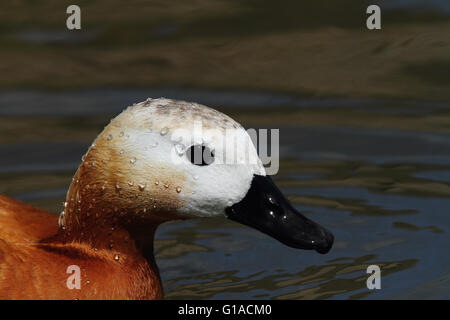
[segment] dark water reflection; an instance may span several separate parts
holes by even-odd
[[[333,230],[336,238],[335,246],[328,255],[288,248],[259,232],[222,219],[198,220],[170,223],[162,226],[157,233],[156,252],[168,298],[226,299],[231,298],[308,299],[421,298],[450,298],[450,238],[449,234],[450,182],[450,105],[444,101],[390,101],[375,99],[301,99],[280,94],[229,92],[219,95],[206,91],[185,89],[178,91],[172,88],[135,91],[114,90],[113,98],[101,100],[106,89],[84,90],[55,93],[42,91],[4,92],[0,94],[0,151],[0,192],[58,213],[68,185],[82,155],[91,141],[115,113],[127,105],[157,93],[164,93],[217,106],[248,126],[280,128],[280,173],[274,178],[297,208],[306,215]],[[366,288],[366,267],[371,264],[379,264],[382,270],[382,290],[370,291]],[[55,100],[70,107],[56,110]],[[97,107],[78,108],[84,105]],[[331,124],[326,117],[334,118]]]

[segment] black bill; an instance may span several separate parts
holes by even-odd
[[[230,219],[254,228],[273,237],[288,246],[301,249],[313,249],[320,253],[325,254],[331,249],[334,239],[333,234],[323,227],[307,218],[297,211],[283,195],[273,182],[269,176],[254,175],[251,186],[245,197],[239,202],[231,206],[226,208],[226,215]]]

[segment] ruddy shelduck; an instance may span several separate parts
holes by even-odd
[[[333,235],[329,231],[300,214],[281,193],[266,173],[248,134],[240,124],[224,114],[199,104],[160,98],[147,100],[129,107],[115,118],[98,136],[87,152],[74,176],[59,217],[6,196],[0,196],[0,299],[159,299],[163,297],[163,289],[153,253],[154,230],[163,222],[181,219],[222,216],[257,229],[291,247],[316,250],[321,253],[329,252],[333,242]],[[70,280],[78,271],[78,278]]]

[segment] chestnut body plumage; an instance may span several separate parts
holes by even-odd
[[[58,216],[33,207],[9,197],[0,195],[0,299],[162,299],[162,288],[152,249],[152,238],[149,234],[144,247],[138,247],[139,243],[131,237],[129,231],[117,229],[114,234],[103,231],[103,239],[97,239],[96,248],[89,242],[84,242],[80,239],[73,240],[58,231]],[[72,265],[80,266],[80,289],[68,289],[67,280],[72,273],[67,273],[67,268]]]

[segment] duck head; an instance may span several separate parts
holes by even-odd
[[[333,242],[333,235],[325,228],[305,217],[290,204],[266,173],[249,136],[242,126],[226,115],[215,110],[199,104],[160,98],[147,100],[130,107],[115,118],[99,135],[85,155],[68,192],[64,211],[60,217],[60,228],[72,228],[89,220],[99,224],[112,220],[122,224],[145,226],[171,220],[201,217],[213,217],[222,216],[254,228],[293,248],[314,249],[321,253],[329,252]]]

